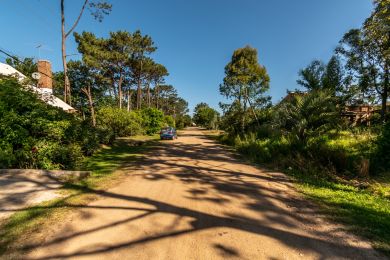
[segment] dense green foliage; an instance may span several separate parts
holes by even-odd
[[[46,104],[39,96],[20,84],[15,79],[0,79],[0,168],[13,168],[70,169],[77,169],[84,158],[92,154],[103,144],[111,144],[116,137],[121,137],[145,134],[152,135],[156,133],[165,125],[174,125],[175,121],[172,116],[165,116],[161,110],[154,108],[146,108],[141,110],[129,111],[112,106],[102,106],[96,111],[97,117],[96,127],[92,126],[88,120],[83,120],[76,114],[70,114]]]
[[[383,171],[388,170],[390,170],[390,122],[388,122],[384,127],[384,128],[381,135],[380,136],[377,141],[377,149],[375,155],[374,163],[376,164],[376,167]]]
[[[179,129],[182,129],[186,127],[192,126],[192,119],[190,115],[184,115],[182,116],[181,116],[176,120],[177,122],[175,126]]]
[[[91,127],[74,115],[68,114],[61,110],[50,106],[41,101],[38,96],[22,86],[14,79],[0,79],[0,168],[7,168],[15,167],[22,168],[39,168],[48,169],[77,168],[85,155],[91,154],[99,147],[99,143],[105,135],[105,133]]]
[[[104,143],[111,143],[115,138],[145,134],[152,135],[156,133],[164,126],[178,126],[182,128],[192,124],[188,114],[188,103],[178,95],[177,90],[171,85],[166,85],[164,79],[169,73],[164,66],[155,62],[149,55],[157,49],[151,37],[140,32],[112,31],[108,38],[98,38],[91,32],[74,33],[78,49],[82,56],[82,60],[66,62],[66,73],[56,72],[53,75],[55,95],[66,100],[78,112],[71,115],[45,104],[37,95],[24,89],[21,85],[36,84],[32,79],[20,83],[10,80],[2,80],[2,93],[1,122],[0,167],[40,168],[49,169],[76,169],[85,156],[89,156]],[[37,71],[37,65],[33,59],[7,59],[9,64],[30,77],[32,73]]]
[[[193,121],[199,126],[205,127],[207,129],[216,129],[218,128],[219,120],[219,114],[215,109],[211,108],[208,104],[204,103],[201,103],[197,104],[194,110],[194,112]]]
[[[32,78],[32,74],[35,72],[37,72],[37,64],[35,63],[33,58],[25,58],[22,60],[16,60],[9,58],[7,58],[6,61],[7,64],[13,67],[17,70],[23,74],[31,80],[33,80]]]
[[[141,111],[142,116],[143,120],[143,125],[147,135],[152,135],[158,132],[164,124],[164,120],[168,119],[169,120],[168,118],[164,118],[164,115],[162,111],[154,108],[146,108]]]
[[[290,100],[280,103],[275,109],[275,115],[272,123],[274,128],[279,129],[284,135],[302,142],[305,142],[310,136],[318,136],[326,132],[330,129],[335,129],[340,121],[336,105],[336,100],[332,96],[330,92],[325,90],[313,90],[312,92],[305,94],[293,96]]]
[[[103,107],[98,110],[97,115],[97,126],[101,128],[106,130],[116,136],[122,137],[127,136],[137,135],[143,133],[143,119],[141,115],[137,112],[130,111],[130,112],[126,111],[126,110],[115,107]]]

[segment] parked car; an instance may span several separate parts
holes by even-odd
[[[161,140],[167,139],[172,140],[177,139],[177,133],[175,128],[171,127],[164,127],[166,128],[162,128],[160,132],[160,136]]]

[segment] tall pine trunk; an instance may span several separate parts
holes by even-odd
[[[119,107],[121,110],[122,106],[122,98],[123,100],[122,95],[123,97],[122,93],[122,89],[123,77],[122,73],[120,73],[120,77],[119,79],[118,86],[119,102]]]
[[[147,88],[147,100],[148,108],[152,107],[151,106],[151,96],[150,87],[150,83],[148,83]]]
[[[159,88],[157,84],[155,87],[156,102],[156,108],[159,109]]]
[[[140,63],[141,61],[140,69],[138,77],[137,86],[137,109],[141,109],[142,103],[142,90],[141,86],[142,74],[142,70],[143,64],[142,57]]]
[[[142,101],[142,93],[141,84],[141,80],[139,77],[137,87],[137,109],[141,109]]]

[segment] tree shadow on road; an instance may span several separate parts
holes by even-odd
[[[81,231],[77,231],[42,243],[31,243],[25,248],[29,250],[40,247],[47,247],[65,242],[71,239],[121,225],[127,225],[133,221],[159,213],[166,213],[180,218],[185,217],[191,218],[189,228],[179,230],[171,229],[157,234],[147,235],[141,238],[110,245],[101,245],[95,248],[83,249],[67,254],[55,254],[37,259],[70,258],[81,256],[90,256],[148,243],[166,238],[179,237],[186,234],[217,228],[229,228],[257,235],[265,236],[277,241],[295,250],[301,250],[315,253],[320,259],[339,258],[349,258],[353,256],[363,256],[372,254],[372,249],[359,247],[340,242],[341,240],[331,234],[313,230],[304,234],[293,231],[298,228],[295,223],[306,225],[317,225],[316,221],[313,217],[316,212],[312,205],[301,198],[287,191],[292,189],[291,181],[285,176],[279,173],[252,171],[249,164],[242,163],[221,146],[217,145],[187,144],[179,142],[171,143],[162,142],[152,151],[145,152],[140,163],[124,165],[122,170],[131,172],[136,169],[135,177],[140,177],[151,182],[169,181],[176,182],[188,187],[185,197],[190,200],[199,201],[203,200],[219,206],[229,203],[234,200],[241,199],[243,208],[263,217],[261,221],[255,217],[251,217],[233,212],[225,212],[221,215],[214,215],[208,212],[202,211],[144,197],[140,197],[93,189],[73,184],[73,189],[83,189],[84,192],[98,195],[102,198],[111,198],[123,201],[125,205],[133,202],[135,206],[109,206],[79,205],[62,203],[61,206],[86,209],[90,208],[99,210],[114,209],[129,211],[132,215],[124,219]],[[239,248],[232,248],[223,244],[211,245],[221,257],[239,257],[241,253]],[[244,170],[237,170],[229,168],[230,164],[240,164]],[[272,226],[271,223],[278,223],[279,227]]]

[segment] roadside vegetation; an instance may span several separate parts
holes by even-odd
[[[68,61],[67,66],[67,77],[72,95],[68,93],[67,102],[77,110],[73,113],[67,113],[57,108],[49,106],[29,88],[29,84],[35,84],[34,79],[30,78],[25,82],[19,82],[15,79],[3,77],[0,81],[0,168],[79,169],[84,158],[90,156],[104,145],[111,145],[117,137],[144,135],[155,135],[163,126],[172,126],[180,129],[190,125],[192,120],[188,114],[188,103],[178,95],[177,90],[171,85],[165,84],[164,77],[168,75],[167,69],[162,65],[155,62],[150,56],[157,48],[149,35],[143,35],[139,30],[133,33],[120,31],[112,32],[108,38],[98,38],[91,32],[75,33],[75,37],[82,59],[77,61]],[[10,58],[6,61],[28,77],[37,70],[37,66],[32,59],[27,58],[23,60]],[[55,72],[53,76],[54,82],[54,95],[64,99],[64,72]]]
[[[259,64],[257,57],[257,51],[249,46],[235,50],[230,61],[225,68],[225,77],[220,87],[220,92],[228,102],[220,104],[223,113],[218,127],[226,132],[218,138],[222,142],[232,146],[247,158],[255,162],[282,170],[296,179],[299,189],[310,198],[322,205],[322,209],[333,218],[348,224],[353,231],[370,239],[375,247],[390,255],[390,129],[388,99],[390,88],[390,60],[386,51],[390,41],[386,28],[388,22],[389,0],[375,1],[375,9],[360,29],[353,29],[345,34],[331,59],[326,63],[316,60],[298,72],[301,89],[288,92],[285,98],[273,106],[267,93],[270,80],[265,67]],[[369,106],[374,111],[367,118],[353,119],[345,113],[349,107]]]
[[[214,130],[218,129],[219,122],[220,118],[220,114],[214,109],[212,108],[207,104],[202,102],[196,105],[194,110],[193,121],[197,126],[203,127],[207,129],[214,129]]]

